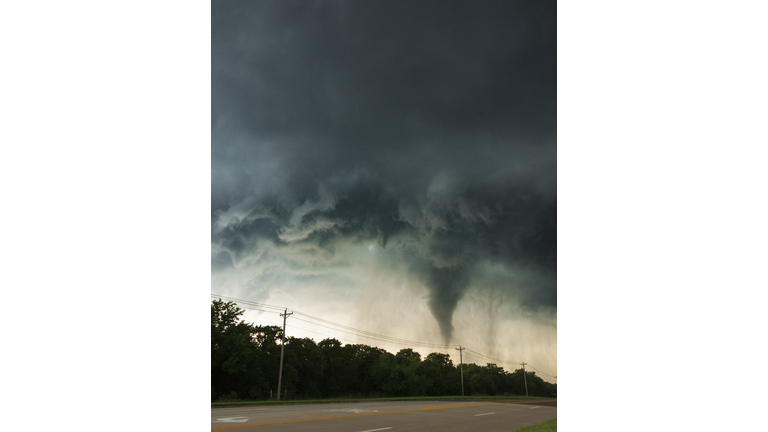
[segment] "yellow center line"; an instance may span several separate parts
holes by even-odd
[[[351,415],[321,418],[297,420],[256,424],[241,425],[210,429],[212,431],[216,431],[234,429],[284,424],[336,419],[358,417],[378,415],[415,412],[423,411],[449,409],[495,405],[495,403],[484,403],[486,404],[474,405],[469,405],[453,406],[456,404],[446,404],[420,409],[375,413],[371,413]]]
[[[531,404],[539,402],[552,402],[552,400],[546,400],[542,401],[529,401],[511,402],[505,402],[503,403],[514,404]]]

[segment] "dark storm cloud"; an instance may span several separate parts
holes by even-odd
[[[338,242],[376,239],[383,247],[395,240],[415,251],[413,270],[430,290],[429,307],[449,341],[452,313],[470,282],[472,264],[484,259],[538,274],[537,282],[525,285],[520,297],[532,307],[556,304],[556,17],[555,2],[346,1],[298,2],[281,0],[250,2],[219,1],[212,3],[212,232],[214,270],[231,266],[267,241],[278,247],[309,243],[333,255]]]

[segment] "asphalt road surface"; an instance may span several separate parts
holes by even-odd
[[[330,432],[362,432],[385,431],[397,432],[454,431],[498,431],[508,432],[557,417],[557,408],[543,404],[523,403],[420,401],[339,403],[211,408],[211,431],[228,431],[247,430],[292,432],[303,431]]]

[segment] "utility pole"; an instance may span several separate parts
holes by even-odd
[[[528,397],[528,394],[527,383],[525,369],[524,367],[526,363],[524,362],[520,364],[523,366],[523,372],[525,387],[526,393],[526,397]]]
[[[463,376],[463,357],[462,359],[463,350],[467,348],[463,348],[460,346],[459,348],[455,348],[455,349],[460,351],[460,364],[461,376],[462,396],[464,396]]]
[[[281,353],[280,361],[279,376],[277,394],[277,400],[280,401],[281,384],[283,361],[284,349],[285,341],[286,321],[287,317],[293,314],[293,312],[287,314],[287,309],[285,309],[285,313],[279,315],[284,317],[284,322],[282,338]]]

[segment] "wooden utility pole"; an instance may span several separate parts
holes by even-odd
[[[283,363],[284,347],[285,343],[286,321],[287,317],[293,314],[293,312],[287,314],[287,309],[285,309],[285,313],[279,315],[284,317],[284,323],[282,337],[281,354],[280,361],[279,374],[277,394],[277,400],[280,401],[281,383]]]
[[[526,397],[528,397],[528,394],[527,383],[525,369],[524,367],[526,363],[524,362],[520,364],[523,366],[523,372],[525,387],[526,393]]]
[[[463,361],[462,354],[464,349],[467,349],[460,346],[459,348],[455,348],[455,349],[460,351],[460,364],[461,376],[461,380],[462,396],[464,396],[463,376]]]

